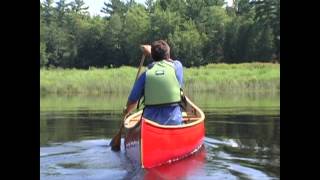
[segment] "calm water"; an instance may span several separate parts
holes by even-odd
[[[123,146],[121,152],[112,152],[108,146],[111,139],[118,129],[120,117],[120,110],[124,103],[126,95],[121,96],[87,97],[42,97],[40,104],[40,175],[42,180],[65,179],[72,180],[91,179],[95,180],[102,179],[191,179],[280,179],[280,102],[278,95],[249,94],[245,95],[219,95],[203,94],[199,95],[195,94],[189,97],[204,111],[206,116],[206,136],[204,146],[198,153],[190,157],[172,164],[148,170],[132,167],[125,154]]]

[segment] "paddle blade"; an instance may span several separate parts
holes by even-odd
[[[124,125],[123,127],[123,123],[122,123],[119,131],[114,137],[111,141],[110,143],[111,149],[111,150],[115,151],[119,151],[121,148],[121,136]]]
[[[117,133],[119,134],[116,134],[110,143],[111,149],[111,150],[115,151],[119,151],[120,150],[121,142],[121,132],[121,131]]]

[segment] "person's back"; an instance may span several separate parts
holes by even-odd
[[[157,62],[151,65],[162,63],[168,63],[172,67],[167,67],[167,71],[163,72],[161,70],[163,69],[158,70],[158,72],[152,71],[155,77],[148,78],[148,72],[152,70],[154,67],[150,68],[146,73],[145,95],[144,105],[145,103],[144,116],[146,118],[154,121],[160,124],[168,125],[172,125],[181,124],[182,120],[181,109],[179,104],[181,100],[180,90],[183,84],[183,75],[182,66],[179,61],[165,62],[167,60],[162,60],[164,61]],[[165,79],[162,76],[166,73],[171,75]],[[173,68],[173,73],[167,73],[169,68]],[[149,83],[152,78],[153,84]],[[152,102],[149,101],[152,97]],[[159,79],[161,80],[154,80]]]
[[[145,109],[144,107],[143,117],[156,122],[160,124],[167,125],[176,125],[182,123],[182,116],[181,109],[179,104],[181,100],[181,96],[180,91],[183,85],[183,68],[181,62],[177,61],[170,60],[170,49],[166,42],[161,40],[153,42],[151,48],[151,53],[146,49],[144,49],[146,54],[151,54],[154,62],[148,66],[147,70],[142,74],[136,82],[129,96],[127,106],[124,113],[128,114],[135,106],[140,98],[144,96],[144,101]]]

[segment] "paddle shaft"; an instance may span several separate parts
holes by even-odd
[[[144,62],[145,56],[145,54],[143,54],[142,58],[141,58],[139,66],[138,71],[136,75],[135,82],[136,82],[139,76],[142,66]]]
[[[121,120],[121,125],[119,131],[114,137],[111,141],[110,143],[111,149],[115,151],[119,151],[121,146],[121,134],[124,127],[124,122],[126,118],[126,116],[124,116],[122,122]],[[141,58],[137,74],[136,75],[135,82],[136,82],[139,76],[142,66],[144,62],[145,56],[145,54],[143,54],[142,58]]]

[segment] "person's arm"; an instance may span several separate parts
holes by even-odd
[[[133,102],[129,100],[128,99],[126,106],[123,111],[123,116],[126,117],[136,108],[137,104],[138,101]]]
[[[183,88],[184,85],[183,80],[184,82],[183,77],[183,67],[181,62],[177,60],[174,61],[175,64],[176,76],[179,82],[181,88]]]
[[[128,116],[136,107],[139,99],[140,99],[143,94],[144,85],[145,79],[145,72],[141,74],[141,75],[137,80],[135,83],[133,88],[132,89],[125,107],[124,106],[123,113],[124,117]],[[141,48],[145,56],[151,56],[151,46],[149,45],[142,45]]]
[[[123,115],[126,117],[127,116],[135,109],[139,99],[142,97],[144,88],[145,80],[145,72],[141,74],[141,75],[135,83],[128,98],[126,106],[123,111]]]

